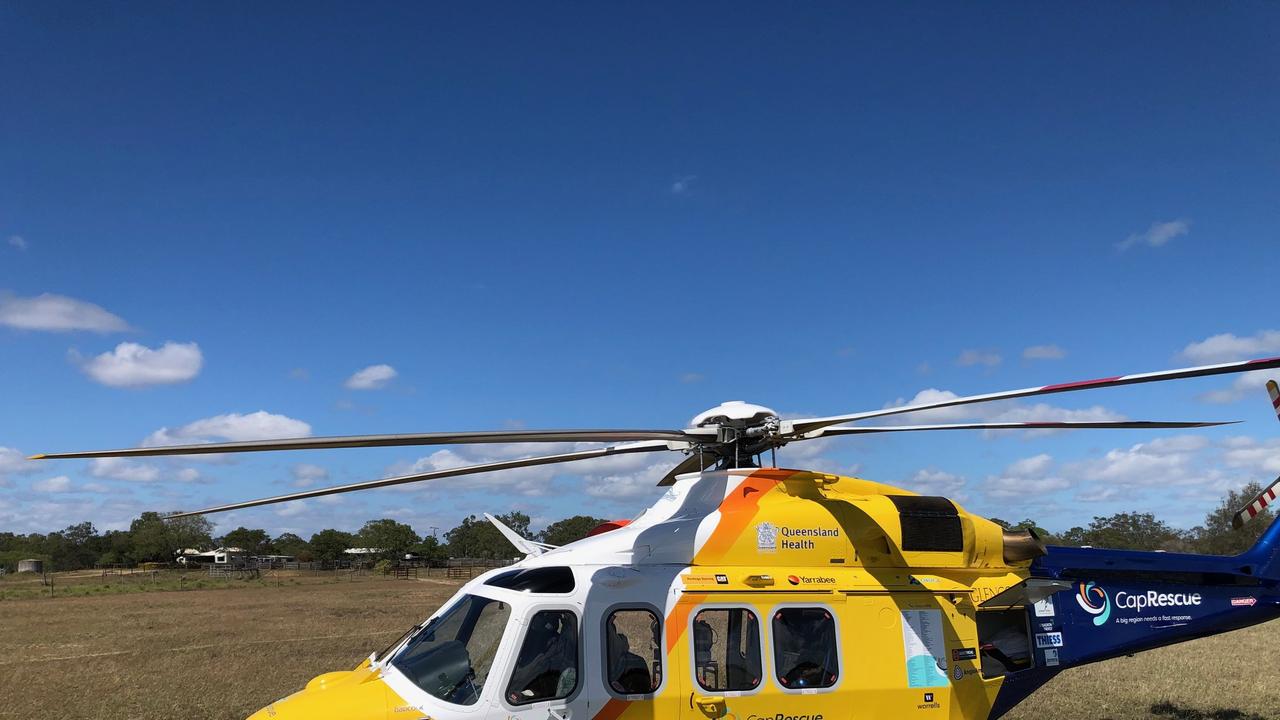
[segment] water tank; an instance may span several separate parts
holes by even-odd
[[[25,559],[19,561],[17,569],[18,572],[30,572],[43,574],[44,570],[44,561],[37,559]]]

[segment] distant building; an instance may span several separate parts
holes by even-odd
[[[17,573],[28,572],[43,574],[44,570],[44,561],[39,559],[23,559],[18,562],[17,569]]]
[[[197,551],[193,549],[184,549],[179,551],[176,560],[179,564],[190,565],[225,565],[243,563],[248,556],[246,550],[234,547],[220,547],[207,551]]]

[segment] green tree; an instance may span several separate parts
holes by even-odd
[[[154,561],[168,562],[173,560],[175,553],[179,548],[172,535],[159,514],[155,512],[145,512],[131,523],[130,534],[133,540],[133,562]]]
[[[1259,483],[1252,482],[1237,491],[1229,491],[1216,508],[1207,514],[1203,525],[1191,530],[1191,545],[1196,552],[1207,554],[1224,555],[1238,554],[1252,547],[1275,518],[1274,512],[1269,507],[1237,531],[1232,524],[1235,516],[1245,504],[1251,502],[1263,489]]]
[[[332,562],[342,558],[345,550],[354,546],[356,538],[350,533],[334,529],[324,529],[312,535],[309,542],[312,552],[317,560]]]
[[[1180,550],[1185,548],[1185,536],[1150,513],[1122,513],[1109,516],[1096,516],[1087,528],[1073,528],[1062,535],[1063,544],[1080,546],[1151,551],[1158,550]]]
[[[366,522],[357,535],[357,541],[362,547],[379,550],[379,557],[393,560],[398,559],[420,542],[420,538],[410,526],[391,519],[380,519]]]
[[[225,548],[238,548],[250,555],[259,555],[268,554],[272,552],[271,540],[266,531],[261,529],[249,529],[242,526],[229,532],[220,539],[219,543]]]
[[[410,552],[418,555],[425,561],[429,563],[439,563],[448,559],[448,550],[433,536],[426,536],[422,538],[421,542],[411,548]]]
[[[540,542],[558,546],[566,545],[586,537],[588,532],[606,521],[602,519],[584,515],[577,515],[552,523],[537,536]]]
[[[1020,530],[1031,529],[1047,544],[1059,544],[1059,538],[1041,526],[1035,521],[1029,518],[1013,523],[997,518],[991,518],[991,520],[1005,529],[1010,530]]]
[[[300,561],[306,562],[314,559],[309,543],[294,533],[283,533],[271,541],[276,553],[293,556]]]
[[[488,520],[471,515],[464,519],[461,524],[446,533],[450,557],[458,557],[492,559],[509,559],[520,554],[512,545]],[[517,533],[527,537],[530,519],[526,514],[513,511],[497,518]]]

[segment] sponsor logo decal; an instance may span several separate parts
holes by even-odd
[[[797,575],[790,575],[786,578],[791,585],[836,585],[836,580],[832,577],[813,576]]]
[[[1034,614],[1038,617],[1051,617],[1055,616],[1055,609],[1052,596],[1048,596],[1039,601],[1034,604]]]
[[[935,693],[928,692],[923,694],[923,702],[917,705],[917,709],[937,709],[941,707],[941,704],[935,700]]]
[[[1052,649],[1045,649],[1044,651],[1045,665],[1051,667],[1059,665],[1059,650],[1050,648]]]
[[[763,522],[756,525],[757,543],[757,551],[762,552],[776,552],[777,548],[777,528],[771,523],[767,522]]]
[[[840,538],[840,532],[839,528],[813,527],[799,527],[777,526],[768,522],[763,522],[756,525],[757,543],[757,552],[776,552],[780,547],[784,550],[813,550],[817,548],[817,543],[811,538]]]
[[[1188,592],[1164,593],[1152,590],[1134,593],[1123,591],[1116,591],[1113,597],[1094,582],[1080,582],[1075,599],[1080,607],[1093,616],[1094,626],[1101,626],[1110,619],[1113,601],[1115,607],[1134,611],[1140,616],[1149,609],[1166,608],[1189,608],[1201,606],[1205,600],[1200,593]],[[1192,619],[1190,615],[1155,615],[1148,617],[1124,616],[1115,621],[1119,624],[1136,624],[1154,621],[1184,621]]]
[[[953,661],[958,661],[973,660],[977,659],[977,648],[957,648],[952,650],[952,657]]]
[[[728,578],[726,574],[715,574],[715,580],[717,584],[728,584]]]
[[[1110,616],[1111,609],[1109,597],[1105,590],[1091,582],[1080,582],[1076,597],[1077,603],[1088,613],[1093,616],[1093,623],[1096,627],[1106,623]]]
[[[1251,607],[1257,604],[1257,599],[1254,597],[1240,597],[1231,599],[1231,605],[1234,607]]]
[[[778,713],[774,714],[763,714],[765,715],[749,714],[745,720],[823,720],[824,716],[820,713],[812,714],[801,714],[795,715],[783,713]],[[725,720],[736,720],[736,716],[732,714],[725,716]]]
[[[1043,633],[1035,635],[1036,646],[1038,649],[1063,647],[1063,636],[1061,632],[1054,632],[1052,633]]]
[[[953,669],[953,676],[954,680],[959,681],[963,679],[965,675],[965,671],[963,667],[956,665]]]

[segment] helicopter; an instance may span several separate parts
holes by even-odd
[[[250,720],[481,720],[629,720],[640,719],[817,720],[918,717],[976,720],[1000,717],[1056,675],[1069,668],[1245,627],[1280,617],[1280,520],[1271,525],[1252,548],[1235,557],[1047,546],[1034,530],[1009,530],[943,497],[926,496],[866,479],[778,467],[764,460],[786,444],[845,435],[956,430],[1186,428],[1223,425],[1219,422],[984,422],[920,425],[857,424],[868,420],[957,406],[1117,386],[1280,368],[1280,357],[1026,388],[826,417],[784,419],[767,407],[734,400],[698,414],[685,429],[522,430],[303,438],[46,454],[32,459],[117,457],[474,443],[614,443],[598,447],[321,488],[168,515],[184,517],[449,477],[635,453],[682,452],[686,456],[660,482],[666,493],[632,520],[606,523],[583,539],[559,548],[526,540],[491,518],[526,558],[473,578],[431,616],[352,669],[318,675],[297,692],[264,706]],[[1236,515],[1240,526],[1277,499],[1279,478]],[[1280,387],[1268,383],[1273,405],[1280,413]]]

